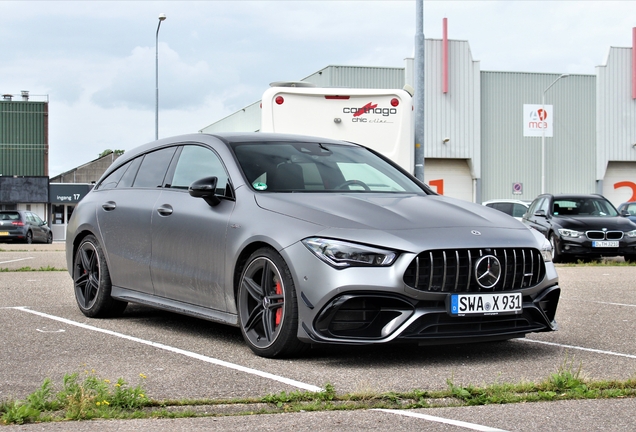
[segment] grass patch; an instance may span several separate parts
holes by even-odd
[[[68,374],[64,376],[61,390],[55,393],[51,382],[47,377],[39,389],[32,393],[24,400],[11,400],[0,403],[0,418],[4,424],[21,424],[35,422],[63,420],[88,420],[96,418],[133,418],[136,411],[150,403],[141,385],[130,387],[122,378],[113,383],[107,379],[99,379],[94,372],[85,372],[86,376],[80,381],[80,373]],[[142,373],[141,378],[145,378]]]
[[[65,268],[58,268],[50,266],[42,267],[37,268],[37,269],[27,266],[15,269],[4,268],[0,268],[0,272],[47,272],[62,271],[66,272],[68,270]]]
[[[338,394],[333,385],[327,383],[321,392],[294,391],[271,394],[264,397],[214,400],[154,400],[148,397],[143,387],[145,376],[140,373],[140,384],[133,388],[120,378],[115,383],[97,377],[94,372],[85,372],[82,380],[79,373],[65,375],[59,392],[54,392],[50,379],[45,379],[42,386],[23,400],[11,400],[0,402],[0,421],[5,424],[17,424],[71,420],[153,418],[178,418],[212,416],[269,414],[287,412],[326,411],[382,408],[387,409],[406,409],[468,406],[564,400],[636,397],[636,377],[623,381],[593,381],[582,378],[581,367],[575,368],[567,357],[557,371],[538,383],[499,383],[483,387],[459,385],[448,379],[446,390],[429,391],[418,389],[407,392],[395,392],[379,393],[367,390],[360,393]]]

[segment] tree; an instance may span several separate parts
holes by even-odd
[[[107,149],[100,153],[98,157],[101,158],[112,153],[113,153],[117,156],[121,156],[125,151],[126,150],[115,150]]]

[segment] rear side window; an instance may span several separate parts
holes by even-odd
[[[512,203],[492,203],[487,205],[487,206],[495,209],[512,216],[513,211],[512,210]]]
[[[169,166],[176,149],[176,147],[170,147],[149,153],[144,156],[133,185],[136,188],[153,188],[162,187],[165,175]]]
[[[124,172],[119,181],[116,188],[128,188],[132,187],[134,181],[140,165],[144,157],[139,157],[123,166]]]
[[[123,175],[127,170],[130,165],[130,162],[120,167],[111,173],[105,178],[100,182],[100,184],[95,187],[95,190],[102,190],[116,188],[120,180]]]

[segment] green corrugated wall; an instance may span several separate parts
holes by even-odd
[[[48,102],[1,100],[0,105],[0,175],[7,176],[48,176]]]

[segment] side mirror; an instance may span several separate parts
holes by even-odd
[[[628,210],[624,209],[620,212],[620,215],[624,217],[628,217],[631,216],[630,212]]]
[[[540,209],[542,210],[537,210],[534,214],[535,216],[546,217],[546,213],[545,210],[544,210]]]
[[[213,176],[214,177],[209,177],[203,178],[194,182],[189,186],[188,191],[191,196],[197,198],[201,198],[205,200],[209,205],[213,207],[219,204],[221,201],[220,197],[216,193],[216,189],[218,178]]]

